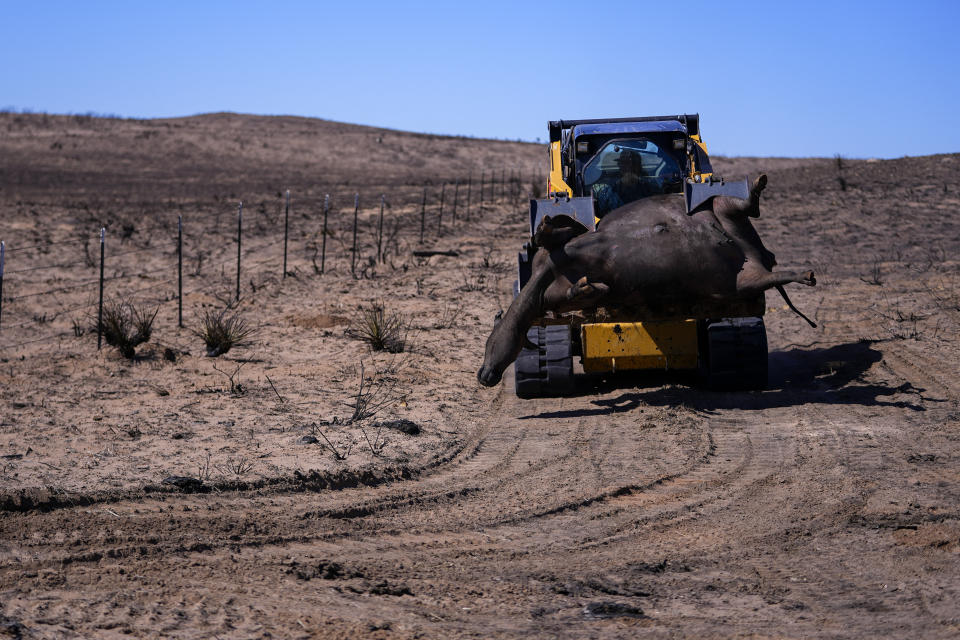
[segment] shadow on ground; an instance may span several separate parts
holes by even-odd
[[[604,377],[596,376],[579,376],[577,396],[607,394],[628,387],[651,390],[629,391],[618,396],[591,401],[595,408],[552,411],[529,415],[523,418],[559,418],[601,415],[630,411],[642,406],[682,406],[706,412],[722,409],[759,410],[776,407],[819,404],[898,407],[916,411],[925,411],[922,401],[940,401],[924,396],[926,389],[915,387],[908,382],[895,386],[864,380],[864,374],[882,358],[882,353],[873,347],[875,341],[860,341],[811,350],[798,348],[770,353],[768,389],[764,391],[739,392],[711,391],[698,387],[696,376],[691,374],[648,372]],[[893,400],[889,398],[912,393],[917,401]]]

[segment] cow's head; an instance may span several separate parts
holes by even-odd
[[[501,381],[503,373],[510,364],[515,361],[524,345],[526,328],[520,329],[516,325],[502,320],[499,316],[495,321],[494,328],[486,343],[484,360],[477,374],[477,379],[482,385],[490,387],[496,385]]]

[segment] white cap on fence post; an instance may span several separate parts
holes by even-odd
[[[104,244],[105,240],[105,228],[101,226],[100,235],[100,244]]]

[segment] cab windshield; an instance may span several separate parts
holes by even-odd
[[[616,208],[648,196],[679,191],[682,186],[682,174],[678,163],[671,155],[648,138],[610,141],[586,163],[582,172],[584,194],[591,193],[595,201],[595,213],[599,217]]]

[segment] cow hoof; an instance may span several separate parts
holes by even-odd
[[[568,289],[566,296],[568,300],[572,300],[578,297],[581,297],[589,293],[591,290],[586,277],[587,276],[582,277]]]
[[[587,277],[583,276],[567,290],[567,300],[571,301],[576,300],[582,300],[597,296],[601,296],[607,293],[609,289],[607,285],[598,282],[594,283],[588,282]]]
[[[760,174],[755,180],[753,186],[752,191],[758,195],[767,187],[768,178],[766,174]]]

